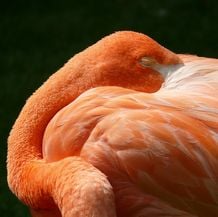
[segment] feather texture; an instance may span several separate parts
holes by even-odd
[[[89,90],[59,112],[49,124],[45,132],[43,145],[44,149],[44,156],[47,161],[58,160],[71,155],[79,155],[106,174],[115,189],[123,188],[118,180],[125,180],[125,183],[131,183],[144,193],[139,192],[142,198],[151,195],[178,209],[188,212],[194,216],[215,216],[218,212],[218,175],[217,171],[218,163],[218,99],[215,94],[218,90],[218,61],[211,59],[192,57],[196,60],[189,61],[188,57],[182,56],[188,62],[174,73],[168,75],[165,82],[160,90],[152,94],[148,94],[117,87],[101,87]],[[155,215],[156,210],[144,209],[140,216]],[[163,206],[162,212],[169,216],[176,216],[174,209],[165,211]],[[122,198],[126,198],[124,193],[118,201],[122,205]],[[127,207],[120,207],[120,210],[128,209]],[[182,211],[178,216],[183,216]],[[135,199],[133,203],[138,203]]]
[[[163,47],[147,36],[136,32],[124,31],[115,33],[106,37],[75,56],[51,77],[27,100],[10,133],[8,141],[8,154],[7,163],[9,187],[17,197],[30,207],[32,216],[37,217],[157,217],[165,216],[172,217],[200,217],[217,216],[218,210],[217,166],[218,152],[217,146],[218,140],[218,104],[216,94],[218,90],[218,60],[176,54]]]

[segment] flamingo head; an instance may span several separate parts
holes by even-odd
[[[80,74],[83,74],[86,78],[86,82],[91,82],[87,85],[90,87],[101,86],[119,86],[145,92],[153,92],[158,91],[164,81],[164,77],[170,70],[175,69],[182,65],[182,61],[176,54],[165,48],[149,37],[140,33],[129,31],[120,31],[105,37],[82,52],[74,56],[70,61],[71,66],[75,64]]]

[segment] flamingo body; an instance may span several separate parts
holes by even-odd
[[[12,130],[9,138],[8,161],[8,180],[10,188],[23,202],[30,206],[32,215],[36,217],[55,216],[72,217],[76,216],[115,217],[146,217],[173,216],[194,217],[218,216],[218,192],[217,188],[218,176],[216,171],[218,155],[217,145],[218,141],[218,101],[215,94],[218,90],[218,60],[182,55],[177,55],[166,49],[145,35],[132,32],[119,32],[107,37],[74,57],[59,71],[48,79],[46,83],[30,97],[20,114]],[[165,79],[160,72],[179,64],[178,70],[168,74]]]
[[[140,196],[145,197],[148,193],[157,197],[180,209],[191,213],[197,216],[215,216],[218,212],[218,201],[216,188],[218,175],[216,170],[218,161],[217,137],[218,129],[218,99],[214,94],[218,89],[218,62],[214,60],[195,58],[197,59],[188,63],[176,73],[168,76],[161,90],[152,94],[148,94],[118,87],[100,87],[87,91],[70,104],[57,113],[48,126],[44,135],[43,147],[45,159],[49,162],[76,155],[80,156],[105,173],[115,189],[123,188],[118,181],[122,180],[126,185],[134,183],[145,195]],[[124,195],[117,197],[120,210],[129,209],[121,202]],[[144,216],[148,216],[145,211]]]

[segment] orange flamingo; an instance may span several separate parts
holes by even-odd
[[[216,96],[218,89],[218,61],[214,59],[175,54],[160,45],[149,37],[139,33],[125,31],[115,33],[105,38],[75,56],[62,68],[48,79],[28,100],[15,123],[9,137],[8,144],[8,182],[11,189],[31,210],[32,216],[41,217],[59,216],[68,217],[145,217],[176,216],[189,217],[197,216],[201,217],[218,216],[218,174],[216,170],[218,155],[218,100]],[[164,81],[163,73],[167,76]]]

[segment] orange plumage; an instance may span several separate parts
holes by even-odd
[[[218,175],[216,171],[218,152],[218,100],[215,95],[218,90],[218,60],[182,55],[177,55],[166,49],[145,35],[133,32],[118,32],[105,38],[72,58],[65,66],[52,76],[29,99],[20,114],[12,130],[9,138],[8,159],[8,176],[9,186],[15,194],[31,208],[33,216],[61,216],[65,217],[80,216],[111,216],[125,217],[148,216],[198,216],[202,217],[218,215],[218,191],[216,186],[218,181]],[[163,72],[168,73],[164,81]],[[168,71],[173,68],[173,72]]]

